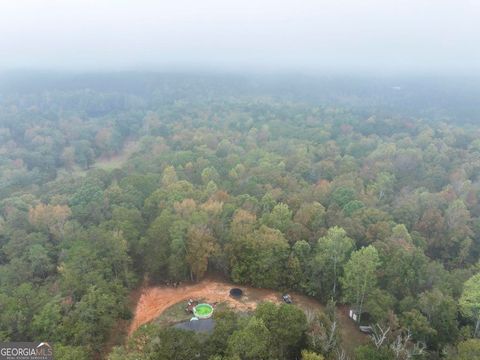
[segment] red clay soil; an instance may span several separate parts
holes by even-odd
[[[130,335],[142,325],[147,323],[153,320],[163,313],[166,309],[180,302],[190,299],[198,300],[201,299],[209,303],[220,302],[226,303],[232,308],[241,311],[250,311],[255,309],[258,303],[265,301],[269,301],[277,303],[281,302],[281,293],[270,290],[254,288],[242,286],[244,294],[239,300],[230,297],[229,290],[233,287],[239,286],[217,279],[205,279],[199,283],[182,285],[176,288],[164,286],[146,286],[142,288],[140,296],[134,311],[134,316],[129,328],[128,334]],[[348,317],[347,313],[339,309],[338,314],[344,346],[347,352],[351,353],[356,346],[366,343],[368,339],[365,335],[361,333],[353,322]],[[324,308],[319,302],[312,298],[298,294],[293,294],[294,303],[305,310],[324,310]]]
[[[209,303],[218,302],[227,303],[231,308],[243,311],[254,310],[259,302],[265,301],[280,302],[279,295],[271,290],[261,289],[257,289],[242,287],[244,290],[244,295],[239,301],[229,296],[229,291],[234,285],[219,280],[205,279],[199,283],[183,285],[175,288],[166,286],[144,287],[134,312],[134,316],[129,329],[129,336],[140,326],[153,320],[163,313],[168,308],[177,303],[191,299],[202,299]]]

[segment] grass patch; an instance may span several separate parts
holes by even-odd
[[[187,301],[183,301],[173,305],[165,310],[161,315],[154,320],[154,323],[162,327],[168,326],[180,322],[187,321],[194,315],[185,311]]]
[[[185,311],[187,305],[187,301],[182,301],[175,304],[168,308],[158,317],[152,322],[162,327],[170,326],[177,323],[190,320],[194,315]],[[217,311],[222,311],[228,309],[228,304],[224,302],[217,304],[214,310],[214,314]],[[205,300],[199,300],[199,303],[205,303]]]

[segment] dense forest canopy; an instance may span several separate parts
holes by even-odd
[[[215,331],[207,338],[193,336],[177,329],[146,325],[134,335],[136,343],[113,349],[110,360],[123,359],[341,359],[345,340],[335,328],[335,303],[359,309],[379,331],[389,329],[384,339],[358,347],[350,359],[473,359],[480,356],[480,125],[480,86],[472,79],[435,79],[296,77],[127,73],[82,75],[46,74],[2,74],[0,89],[0,341],[46,339],[55,345],[58,359],[89,359],[101,352],[117,319],[129,319],[128,295],[147,275],[152,282],[185,280],[198,281],[212,272],[239,284],[305,293],[328,305],[326,312],[307,316],[294,306],[264,303],[247,317],[227,311],[218,313]]]

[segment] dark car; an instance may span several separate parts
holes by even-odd
[[[282,297],[283,301],[288,304],[292,304],[293,301],[292,300],[291,296],[288,294],[284,294]]]

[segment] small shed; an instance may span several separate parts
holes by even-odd
[[[357,308],[350,308],[349,311],[349,317],[359,325],[369,325],[371,322],[371,316],[368,312],[362,311],[361,311]]]
[[[356,322],[357,322],[360,317],[360,312],[359,310],[355,308],[351,308],[349,311],[349,317]]]

